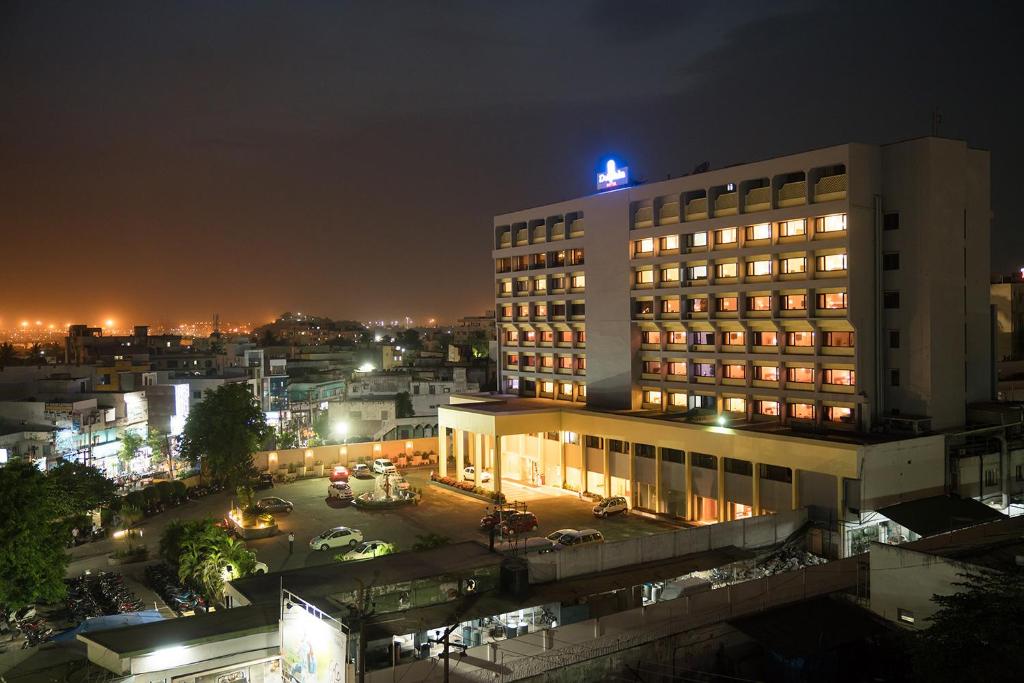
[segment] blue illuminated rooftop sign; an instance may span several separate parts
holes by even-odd
[[[618,168],[614,160],[608,160],[604,172],[598,173],[597,178],[597,189],[600,190],[610,189],[625,186],[629,184],[629,170],[628,166]]]

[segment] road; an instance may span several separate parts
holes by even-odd
[[[400,549],[409,549],[421,534],[436,533],[458,540],[474,539],[486,542],[487,535],[477,530],[488,503],[430,485],[428,468],[406,470],[405,475],[411,485],[424,491],[420,505],[385,511],[367,511],[329,501],[326,495],[328,484],[326,477],[305,479],[256,493],[258,497],[278,496],[295,503],[294,512],[275,514],[281,533],[271,538],[248,541],[249,547],[274,571],[332,562],[333,552],[312,551],[308,544],[310,539],[326,529],[341,525],[360,529],[367,540],[385,540]],[[576,494],[547,488],[533,489],[509,483],[505,485],[508,500],[526,500],[529,510],[537,516],[540,527],[534,535],[545,535],[559,528],[598,528],[610,540],[659,532],[673,527],[665,523],[634,515],[598,520],[590,512],[593,503],[578,498]],[[141,522],[142,539],[155,555],[163,528],[174,519],[222,518],[227,512],[233,496],[224,492],[188,502]],[[109,539],[73,548],[68,576],[79,575],[84,569],[106,569],[106,555],[125,542],[120,539]],[[356,495],[374,488],[374,479],[361,480],[353,478],[350,482]],[[294,532],[296,537],[294,553],[288,554],[287,532]]]

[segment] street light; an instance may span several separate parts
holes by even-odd
[[[335,435],[342,439],[343,442],[347,442],[347,438],[349,431],[349,424],[345,421],[342,421],[335,423],[333,431],[334,431]]]

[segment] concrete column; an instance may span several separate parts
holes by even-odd
[[[627,499],[628,508],[633,509],[636,505],[636,501],[638,492],[635,477],[636,444],[630,441],[629,451],[628,470],[629,492]]]
[[[753,515],[760,515],[761,506],[760,505],[760,470],[759,463],[752,463],[752,501]]]
[[[579,436],[579,444],[581,455],[581,490],[586,493],[588,489],[588,456],[586,443],[587,441],[587,436],[581,433]]]
[[[659,513],[663,512],[662,491],[662,447],[656,445],[655,450],[655,499],[654,512]]]
[[[727,521],[725,505],[725,470],[724,466],[725,458],[724,456],[719,455],[716,462],[717,466],[717,495],[718,521],[721,522]]]
[[[502,458],[501,443],[502,437],[494,434],[493,439],[494,446],[493,451],[493,469],[492,478],[495,492],[501,492],[502,476]]]
[[[796,468],[791,468],[792,475],[791,494],[791,509],[796,510],[800,507],[799,486],[799,470]]]
[[[484,436],[481,432],[474,435],[473,446],[473,463],[479,472],[484,467],[486,459],[484,446],[485,444]]]
[[[439,476],[448,476],[448,447],[447,428],[443,425],[439,425],[438,436],[438,470]]]
[[[533,473],[533,466],[532,461],[526,458],[526,434],[524,433],[517,436],[517,445],[516,447],[518,451],[521,481],[527,482],[531,484],[535,483],[532,477]]]
[[[845,557],[845,543],[846,527],[844,522],[846,514],[845,505],[845,495],[844,478],[837,474],[837,496],[836,535],[838,544],[837,553],[837,557]]]
[[[611,496],[611,491],[610,456],[610,451],[609,440],[606,436],[603,440],[604,492],[603,490],[602,496],[606,498]]]
[[[463,480],[463,472],[465,465],[465,452],[466,446],[465,441],[466,435],[465,430],[455,429],[453,435],[455,454],[455,478],[459,480]]]
[[[686,452],[684,455],[684,473],[686,500],[686,520],[693,521],[695,517],[694,502],[692,467],[692,452]]]

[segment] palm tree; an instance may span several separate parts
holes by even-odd
[[[132,549],[133,526],[143,517],[142,512],[139,507],[129,504],[124,504],[118,512],[121,522],[121,528],[125,531],[128,545],[128,550]]]
[[[255,558],[253,553],[247,549],[243,542],[227,536],[221,529],[209,529],[183,541],[179,563],[179,579],[195,587],[212,603],[220,603],[223,599],[223,588],[225,579],[243,577],[253,572],[255,565]]]

